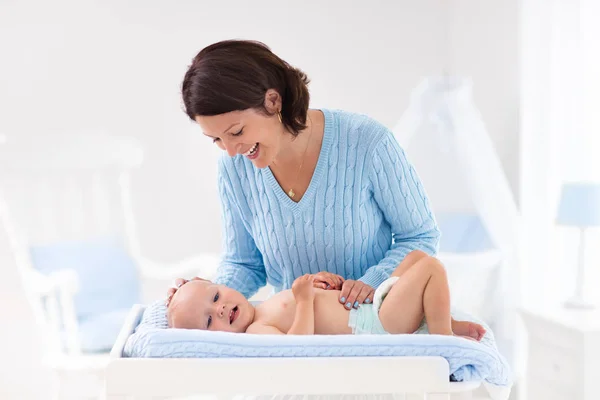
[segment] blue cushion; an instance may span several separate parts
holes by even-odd
[[[74,299],[77,317],[80,323],[87,318],[129,308],[140,301],[141,288],[136,266],[119,239],[111,237],[104,237],[87,240],[62,242],[49,245],[31,247],[30,254],[34,267],[42,273],[47,274],[66,268],[76,270],[79,280],[79,290]]]

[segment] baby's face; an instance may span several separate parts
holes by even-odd
[[[192,280],[181,286],[173,296],[168,309],[168,318],[170,327],[175,328],[220,331],[243,333],[252,322],[254,315],[254,308],[241,293],[222,285],[216,285],[209,281],[201,280]]]

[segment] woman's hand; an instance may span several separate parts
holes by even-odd
[[[365,303],[367,304],[372,303],[375,289],[369,285],[361,281],[353,280],[345,280],[342,287],[339,299],[340,303],[342,303],[346,309],[357,308],[361,304]]]
[[[314,275],[314,288],[320,288],[328,290],[341,290],[344,282],[344,278],[339,275],[335,274],[326,271],[322,271]]]
[[[184,284],[191,281],[183,278],[177,278],[174,283],[175,283],[175,287],[172,287],[167,290],[167,297],[165,303],[166,306],[168,307],[171,300],[174,294],[175,294],[179,287],[180,287]],[[203,279],[199,277],[195,277],[190,280],[201,280]]]

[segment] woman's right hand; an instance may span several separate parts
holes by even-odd
[[[174,283],[176,287],[172,287],[167,290],[167,297],[165,303],[166,306],[168,307],[171,300],[174,295],[178,289],[180,287],[184,284],[190,281],[184,278],[177,278]],[[200,280],[203,278],[198,277],[194,277],[190,280]]]
[[[341,290],[344,282],[344,278],[339,275],[325,271],[322,271],[316,274],[313,274],[314,278],[314,282],[313,283],[315,288],[318,288],[330,290]]]

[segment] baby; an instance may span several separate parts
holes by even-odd
[[[445,269],[439,260],[420,251],[412,251],[399,265],[390,278],[377,288],[372,304],[363,304],[356,309],[348,310],[338,302],[340,291],[314,288],[314,275],[304,275],[295,280],[291,289],[282,291],[256,306],[251,305],[241,293],[222,285],[216,285],[209,281],[197,278],[182,285],[168,301],[167,317],[170,328],[193,329],[258,334],[277,334],[302,335],[323,334],[327,335],[342,334],[395,334],[424,333],[461,336],[479,342],[486,332],[484,326],[468,321],[455,321],[450,315],[450,295]]]

